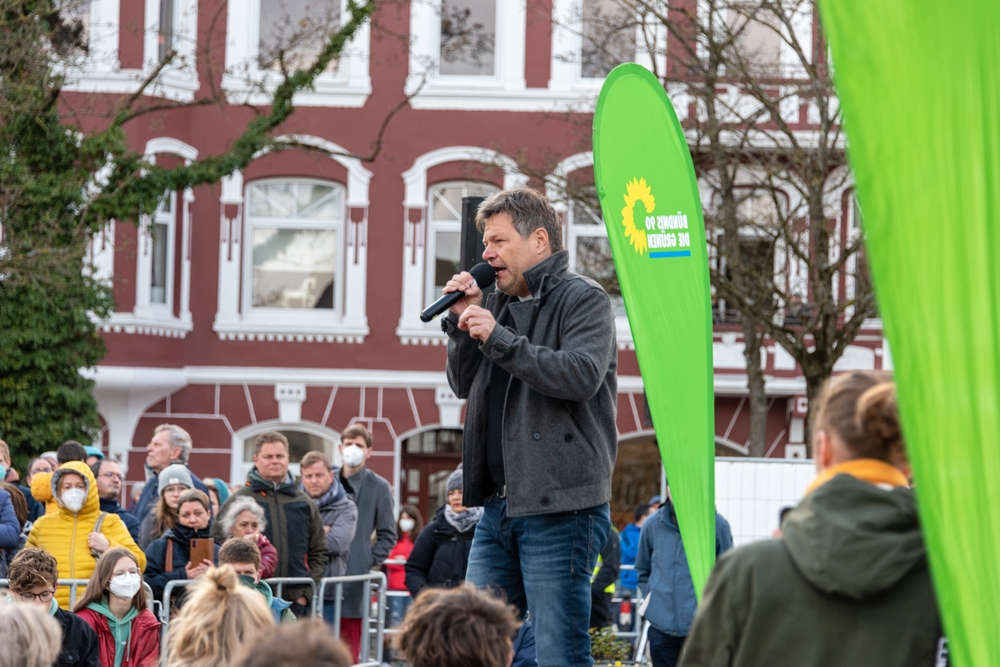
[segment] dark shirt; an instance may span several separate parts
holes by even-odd
[[[58,608],[53,616],[59,623],[62,629],[62,647],[56,663],[56,667],[101,667],[99,660],[99,642],[96,633],[82,618],[77,615]]]
[[[505,485],[505,472],[503,454],[503,414],[507,391],[511,378],[510,373],[497,364],[492,364],[488,400],[487,427],[487,440],[486,447],[488,471],[495,486]],[[509,316],[509,309],[504,307],[497,319],[497,326],[507,326],[513,329],[513,320]]]
[[[115,498],[100,498],[100,508],[101,512],[111,513],[116,514],[120,517],[129,533],[136,542],[138,542],[140,525],[139,521],[122,507]]]

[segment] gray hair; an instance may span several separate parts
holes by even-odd
[[[262,533],[266,528],[267,523],[263,509],[252,497],[236,495],[225,505],[225,512],[221,512],[222,516],[218,518],[225,536],[229,537],[239,515],[245,511],[249,511],[258,519],[259,525],[259,529]]]
[[[526,187],[497,192],[483,201],[479,208],[476,218],[476,226],[479,231],[484,231],[487,222],[494,216],[501,213],[508,213],[512,219],[512,224],[522,238],[526,238],[537,229],[541,228],[547,232],[549,243],[553,253],[563,250],[562,225],[560,218],[547,198],[531,188]]]
[[[0,634],[3,638],[4,650],[0,655],[0,667],[48,667],[53,664],[59,653],[62,637],[61,627],[56,621],[36,605],[30,604],[17,604],[0,601]]]
[[[188,460],[193,444],[190,434],[184,429],[179,426],[171,424],[161,424],[155,428],[153,434],[154,436],[162,431],[169,431],[169,441],[172,448],[177,448],[181,450],[180,461],[186,464]]]

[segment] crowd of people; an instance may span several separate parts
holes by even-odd
[[[467,400],[462,466],[447,479],[446,500],[425,527],[418,508],[405,504],[396,515],[389,483],[365,466],[372,452],[372,434],[357,423],[341,433],[339,469],[320,451],[302,458],[300,481],[290,473],[289,442],[280,432],[262,433],[253,442],[253,466],[244,485],[232,491],[216,479],[200,480],[188,467],[192,438],[178,425],[157,426],[147,448],[147,479],[128,510],[121,507],[122,473],[96,449],[70,442],[28,464],[26,486],[12,484],[10,452],[0,445],[0,566],[11,592],[0,606],[0,665],[116,667],[266,667],[356,664],[370,602],[361,581],[327,589],[316,610],[308,588],[289,585],[278,597],[264,579],[365,575],[388,559],[389,618],[399,626],[394,646],[411,667],[584,667],[592,664],[589,628],[610,624],[613,592],[642,600],[653,667],[748,667],[777,664],[814,666],[947,664],[947,653],[925,555],[891,376],[861,370],[834,378],[819,397],[812,433],[818,475],[803,501],[784,518],[780,537],[734,550],[728,521],[716,515],[716,564],[698,605],[670,492],[635,510],[635,522],[618,533],[610,520],[611,476],[616,456],[617,350],[613,309],[603,288],[569,270],[559,218],[545,198],[526,188],[494,194],[480,206],[477,220],[499,291],[486,298],[468,272],[454,276],[444,291],[463,292],[441,324],[448,337],[447,377],[456,395]],[[164,646],[159,622],[148,610],[147,585],[171,612]],[[59,579],[89,579],[74,605]],[[339,601],[341,643],[329,630]],[[192,581],[169,596],[172,581]]]

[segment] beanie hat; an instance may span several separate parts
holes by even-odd
[[[463,491],[463,474],[462,465],[459,464],[458,468],[447,478],[446,493],[450,493],[454,490]]]
[[[84,446],[84,449],[88,457],[92,456],[96,457],[100,460],[104,460],[105,456],[104,455],[99,448],[92,446]]]
[[[230,495],[230,491],[226,484],[221,479],[213,478],[211,482],[215,488],[218,494],[220,506],[226,502]]]
[[[166,488],[172,485],[179,484],[188,488],[193,488],[193,483],[191,474],[186,466],[179,464],[172,464],[163,469],[158,476],[158,490],[162,492]]]

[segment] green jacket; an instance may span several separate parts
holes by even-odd
[[[275,546],[279,559],[275,577],[312,577],[318,585],[328,561],[328,554],[321,515],[312,499],[297,487],[290,475],[275,488],[274,484],[261,478],[254,467],[248,475],[246,485],[235,493],[220,509],[220,517],[225,515],[234,498],[241,496],[251,497],[263,508],[267,523],[263,533]],[[212,535],[220,544],[228,536],[222,534],[221,521],[216,521],[212,528]],[[303,589],[286,586],[286,597]]]
[[[934,666],[944,642],[912,490],[902,487],[886,490],[841,473],[814,491],[785,520],[782,539],[755,543],[722,555],[709,579],[680,663],[682,667],[769,667],[792,664],[797,667]]]

